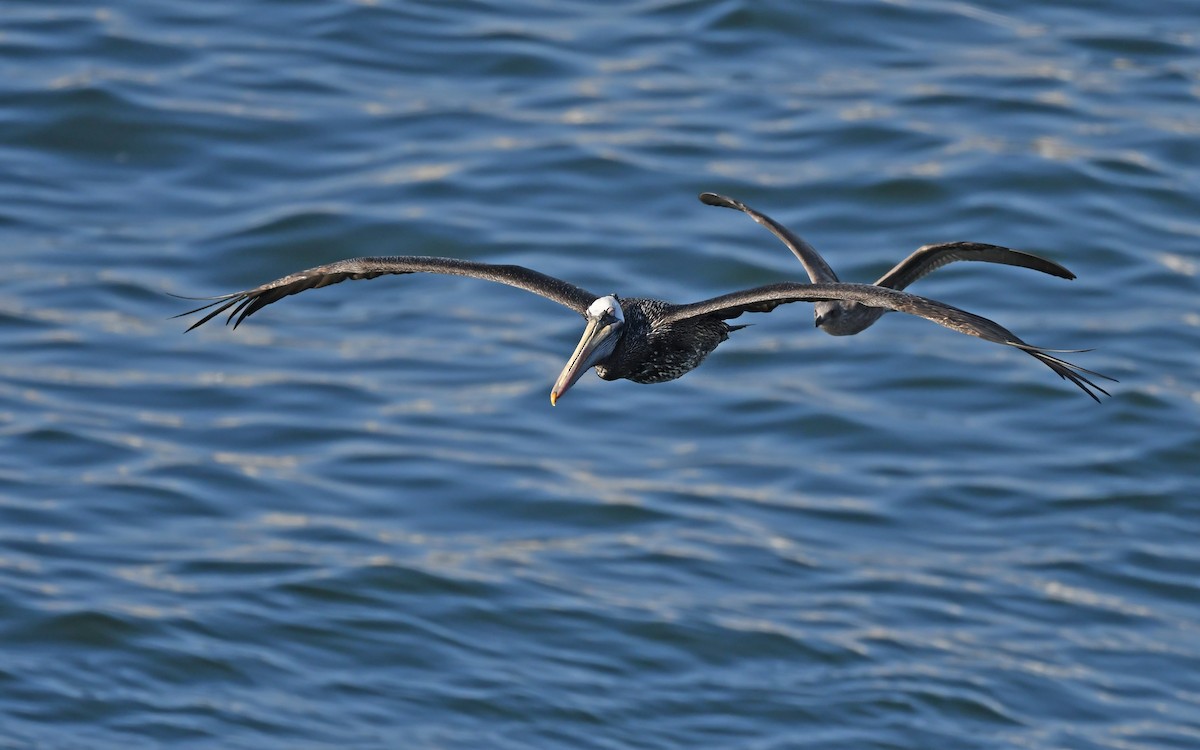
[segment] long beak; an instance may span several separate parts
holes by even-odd
[[[601,326],[599,320],[593,318],[588,320],[580,341],[555,383],[550,395],[552,406],[590,368],[600,359],[606,356],[611,347],[606,345],[618,327],[611,325]]]

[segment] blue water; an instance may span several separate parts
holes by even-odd
[[[646,0],[635,2],[208,2],[9,0],[0,14],[0,604],[0,747],[25,748],[956,748],[1200,748],[1200,18],[1193,3],[789,2]],[[845,280],[870,281],[922,243],[966,239],[1016,247],[1060,261],[1079,276],[1072,283],[1020,269],[956,263],[912,289],[995,319],[1035,345],[1093,349],[1069,359],[1120,379],[1100,406],[1026,355],[894,314],[855,338],[815,332],[808,304],[755,316],[696,371],[664,386],[584,379],[552,409],[548,390],[582,330],[578,316],[533,295],[468,279],[396,276],[305,293],[264,310],[235,331],[212,324],[184,336],[180,295],[219,295],[341,257],[421,253],[528,265],[598,291],[684,302],[803,275],[799,263],[747,217],[697,202],[701,190],[729,193],[774,216],[818,246]]]

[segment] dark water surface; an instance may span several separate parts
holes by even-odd
[[[0,748],[450,748],[1200,748],[1200,16],[1193,2],[1002,3],[649,0],[641,2],[9,2],[0,5],[0,348]],[[958,263],[913,289],[991,317],[1037,345],[1095,349],[1071,359],[1121,380],[1100,406],[1027,356],[894,314],[858,337],[834,339],[813,330],[808,304],[757,317],[687,378],[653,387],[586,377],[553,409],[548,390],[581,331],[579,317],[535,296],[465,278],[409,277],[346,284],[288,299],[234,330],[211,325],[184,336],[179,295],[226,293],[340,257],[422,253],[529,265],[595,290],[686,301],[803,275],[788,252],[744,216],[698,203],[700,190],[728,192],[775,216],[816,244],[847,280],[870,281],[921,243],[971,238],[1044,254],[1079,274],[1073,283],[1017,269]]]

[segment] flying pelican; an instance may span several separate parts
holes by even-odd
[[[549,394],[552,405],[591,367],[604,380],[628,379],[640,383],[659,383],[674,380],[698,366],[733,331],[746,326],[726,323],[746,312],[767,312],[784,303],[832,301],[855,302],[916,315],[962,333],[1025,350],[1098,401],[1091,388],[1104,392],[1086,376],[1105,377],[1052,356],[1060,351],[1031,346],[993,321],[936,301],[900,291],[862,284],[830,283],[806,284],[785,282],[738,291],[696,303],[679,305],[657,300],[594,294],[567,282],[518,265],[500,265],[449,258],[415,256],[355,257],[295,273],[248,290],[204,299],[212,301],[174,317],[192,314],[215,307],[187,329],[191,330],[229,310],[226,324],[233,322],[235,328],[250,315],[286,296],[348,280],[369,279],[388,274],[434,273],[473,277],[523,289],[566,306],[585,318],[585,331]]]
[[[981,261],[1028,268],[1069,280],[1076,276],[1063,266],[1038,256],[995,245],[971,242],[949,242],[922,246],[876,281],[875,286],[901,290],[931,272],[954,261]],[[837,275],[823,258],[811,245],[771,218],[730,197],[709,192],[699,195],[704,204],[740,210],[766,228],[788,247],[801,262],[812,282],[839,282]],[[815,326],[831,335],[840,336],[857,334],[869,327],[890,310],[850,301],[822,301],[814,305]]]

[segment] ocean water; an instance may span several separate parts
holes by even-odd
[[[1200,747],[1200,18],[1193,3],[663,0],[624,2],[86,2],[9,0],[0,14],[0,582],[0,748],[979,748],[1147,749]],[[858,336],[835,339],[815,330],[806,303],[753,316],[696,371],[663,386],[585,378],[552,409],[548,390],[582,330],[578,316],[536,296],[462,277],[388,277],[304,293],[263,310],[236,330],[211,324],[185,335],[187,296],[221,295],[338,258],[388,254],[438,255],[526,265],[594,290],[684,302],[804,275],[794,257],[747,217],[696,201],[705,189],[731,194],[783,222],[818,247],[846,281],[871,281],[921,244],[966,239],[1021,248],[1067,265],[1076,281],[987,264],[954,264],[915,284],[912,290],[995,319],[1035,345],[1093,350],[1067,359],[1119,379],[1099,406],[1027,355],[894,314]]]

